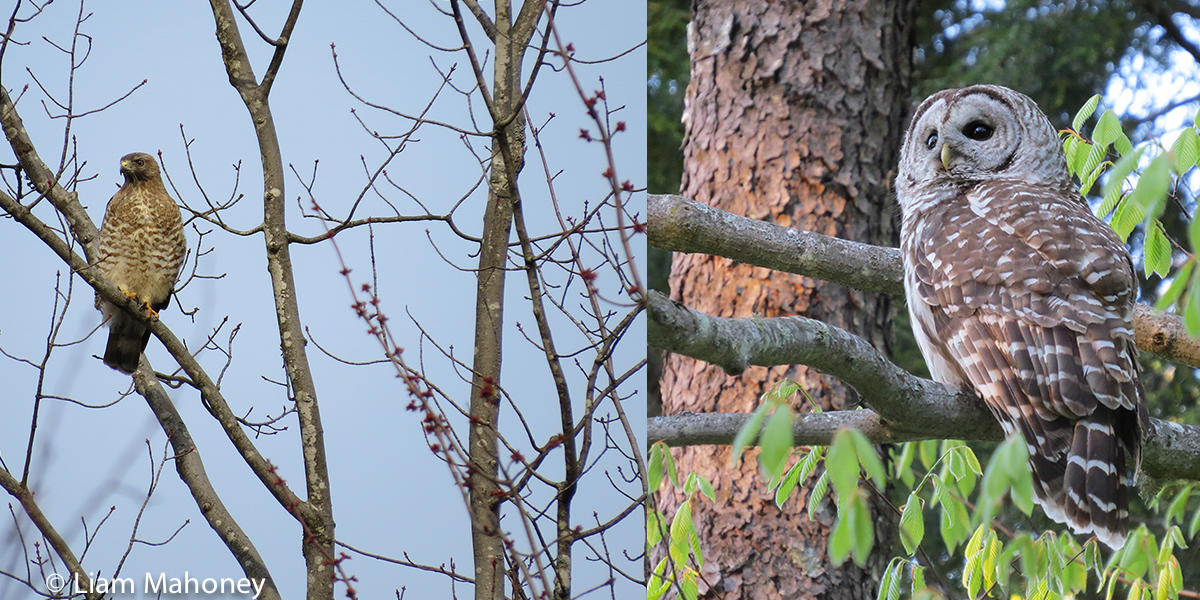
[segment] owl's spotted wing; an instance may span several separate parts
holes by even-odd
[[[1123,541],[1127,507],[1120,479],[1126,472],[1126,454],[1138,452],[1141,398],[1131,320],[1135,277],[1127,252],[1108,226],[1091,216],[1081,198],[1068,192],[1055,194],[1017,182],[987,182],[923,215],[908,252],[907,282],[917,336],[927,357],[940,354],[957,376],[942,381],[966,380],[977,391],[1010,435],[1020,432],[1029,446],[1038,500],[1048,515],[1083,532],[1093,531],[1109,545],[1118,546]]]

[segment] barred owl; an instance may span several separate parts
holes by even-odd
[[[920,103],[906,133],[895,187],[903,215],[901,239],[907,301],[915,338],[935,380],[975,390],[1009,436],[1022,435],[1029,450],[1036,501],[1050,518],[1119,549],[1128,529],[1128,490],[1140,459],[1140,439],[1146,423],[1131,316],[1137,281],[1128,250],[1108,225],[1095,218],[1072,183],[1054,127],[1029,97],[1002,86],[981,85],[938,92]]]

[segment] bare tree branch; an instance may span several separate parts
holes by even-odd
[[[796,423],[797,443],[827,444],[838,427],[863,425],[866,435],[878,443],[937,438],[995,440],[1003,438],[998,425],[979,400],[971,395],[913,375],[893,364],[868,342],[834,326],[804,317],[732,319],[709,316],[676,304],[656,291],[649,294],[649,343],[662,349],[724,366],[804,364],[841,379],[854,388],[873,411],[839,411],[807,416]],[[1200,479],[1200,427],[1152,419],[1143,447],[1143,470],[1152,477]],[[649,419],[648,436],[651,442],[661,439],[671,445],[710,443],[731,443],[742,415],[679,415]]]

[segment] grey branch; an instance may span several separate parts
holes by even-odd
[[[676,195],[650,195],[648,199],[649,243],[655,247],[680,252],[711,254],[766,268],[803,275],[838,283],[866,291],[874,291],[903,296],[901,256],[898,249],[875,246],[781,226],[740,216]],[[1139,305],[1135,309],[1134,323],[1138,348],[1170,360],[1200,367],[1200,340],[1187,335],[1179,315],[1157,313],[1147,306]]]
[[[804,415],[796,420],[795,437],[797,444],[828,444],[837,428],[860,428],[871,440],[882,443],[944,438],[998,441],[1003,433],[985,407],[974,396],[913,375],[896,366],[865,340],[831,325],[804,317],[750,318],[739,319],[715,317],[687,308],[654,291],[649,294],[649,318],[648,341],[653,346],[708,362],[735,374],[752,365],[804,364],[841,379],[856,389],[868,409]],[[898,251],[793,230],[744,218],[676,196],[650,196],[650,242],[657,246],[682,251],[714,253],[747,263],[814,276],[861,288],[889,292],[901,290]],[[1200,479],[1200,427],[1153,419],[1143,450],[1143,468],[1151,477]],[[670,445],[729,444],[748,414],[684,414],[649,419],[648,441],[664,440]],[[1139,342],[1147,331],[1169,358],[1183,346],[1196,344],[1183,334],[1180,323],[1141,307],[1137,313]]]

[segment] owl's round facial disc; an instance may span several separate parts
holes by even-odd
[[[916,110],[902,149],[897,191],[902,196],[911,190],[956,189],[986,181],[1001,179],[1018,179],[1031,183],[1057,183],[1069,180],[1056,132],[1034,102],[1024,95],[1000,86],[981,85],[958,89],[945,90],[928,97]]]

